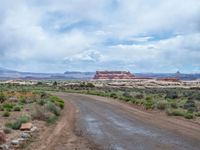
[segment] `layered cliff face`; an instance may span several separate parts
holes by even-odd
[[[115,80],[120,79],[133,79],[135,76],[129,72],[125,71],[97,71],[93,79],[102,79],[106,80],[117,79]]]

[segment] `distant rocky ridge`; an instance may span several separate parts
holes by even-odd
[[[41,73],[23,72],[15,71],[7,69],[1,68],[0,66],[0,80],[10,80],[14,79],[14,80],[18,79],[27,80],[50,80],[69,79],[80,80],[78,79],[84,80],[88,79],[92,79],[92,78],[95,74],[95,72],[72,72],[68,71],[64,73]]]
[[[71,71],[67,71],[64,73],[36,73],[26,72],[22,72],[6,69],[0,67],[0,80],[10,80],[14,79],[31,80],[53,80],[66,79],[82,80],[86,80],[93,79],[95,75],[95,72],[83,72]],[[122,71],[118,71],[120,72],[115,72],[116,74],[117,75],[113,77],[113,79],[128,78],[126,79],[139,78],[174,78],[176,77],[176,73],[134,73],[134,75],[133,76],[130,72]],[[186,74],[180,73],[179,75],[179,79],[182,80],[193,80],[200,79],[200,74]],[[101,78],[103,79],[105,74],[103,75],[101,72]],[[112,71],[111,71],[112,73],[114,72]]]
[[[97,71],[93,79],[103,79],[108,80],[117,79],[115,80],[120,79],[134,79],[135,76],[129,72],[127,71]]]

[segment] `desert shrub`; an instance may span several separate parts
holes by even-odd
[[[164,100],[160,100],[162,101],[158,101],[156,105],[157,109],[164,110],[167,108],[168,102]]]
[[[184,116],[185,115],[185,111],[184,111],[180,109],[167,109],[167,112],[166,110],[167,115],[172,116]]]
[[[64,100],[63,100],[60,98],[56,96],[51,96],[50,98],[52,102],[53,102],[62,109],[64,108]]]
[[[42,106],[45,104],[45,100],[44,99],[40,99],[37,103]]]
[[[134,103],[138,105],[140,105],[144,104],[144,101],[146,100],[141,100],[135,99]]]
[[[10,122],[6,122],[5,125],[5,127],[10,128],[12,128],[12,123]]]
[[[86,83],[85,82],[81,82],[80,85],[80,87],[86,87]]]
[[[119,98],[118,97],[116,93],[111,93],[110,96],[111,97],[115,99]]]
[[[26,97],[22,96],[20,96],[19,102],[22,104],[26,104]]]
[[[46,109],[50,112],[51,112],[57,116],[61,115],[60,114],[60,109],[52,102],[51,101],[47,102],[47,104],[45,106]]]
[[[2,103],[6,100],[6,96],[5,95],[3,92],[0,92],[0,103]]]
[[[121,95],[124,97],[129,98],[133,98],[130,94],[129,92],[125,92]]]
[[[86,87],[93,88],[96,86],[92,83],[88,82],[86,86]]]
[[[48,97],[48,94],[46,92],[42,91],[40,94],[40,98],[44,98],[43,99]]]
[[[131,100],[129,98],[125,97],[119,97],[119,100],[126,101],[124,102],[129,102]]]
[[[47,118],[46,122],[49,124],[54,124],[57,120],[57,116],[55,115],[51,115]]]
[[[26,89],[26,87],[21,87],[18,91],[21,93],[25,94],[30,90]]]
[[[188,112],[184,114],[184,117],[187,119],[193,119],[194,117],[193,113],[189,112]]]
[[[138,94],[134,96],[136,99],[144,99],[144,95],[142,94]]]
[[[43,85],[43,82],[39,82],[41,81],[37,82],[36,86],[37,85]]]
[[[147,109],[152,109],[154,106],[154,102],[151,97],[147,97],[144,102],[143,104],[146,110]]]
[[[7,111],[11,111],[15,105],[10,103],[5,103],[4,105],[3,103],[3,108],[7,110]]]
[[[200,117],[200,112],[197,112],[195,115],[195,116]]]
[[[131,98],[129,102],[134,103],[137,101],[133,98]]]
[[[171,107],[174,108],[178,108],[178,105],[176,101],[171,101],[170,104]]]
[[[197,90],[196,92],[194,92],[188,96],[188,100],[198,100],[199,102],[200,98],[200,94]]]
[[[166,94],[165,98],[168,99],[174,99],[178,98],[178,95],[176,91],[168,91]]]
[[[0,145],[5,143],[6,141],[6,137],[5,133],[1,132],[0,133]]]
[[[39,107],[37,105],[31,115],[32,119],[37,120],[46,121],[47,115],[45,109],[43,107]]]
[[[12,123],[12,129],[15,129],[16,130],[20,128],[21,126],[21,124],[26,123],[30,121],[30,118],[27,116],[22,116],[18,118],[17,119],[16,121]]]
[[[58,84],[55,80],[53,83],[53,86],[57,86]]]
[[[4,111],[4,109],[2,105],[0,105],[0,111]]]
[[[184,109],[186,109],[190,111],[191,112],[197,111],[196,110],[195,101],[191,100],[187,100],[184,105]]]
[[[3,117],[9,117],[10,116],[10,112],[8,111],[7,111],[3,113]]]
[[[4,128],[3,129],[4,133],[6,134],[10,134],[12,131],[10,128],[6,127]]]
[[[13,110],[16,111],[21,111],[21,110],[20,106],[15,106]]]

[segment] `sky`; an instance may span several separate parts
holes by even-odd
[[[21,71],[40,72],[55,72],[76,71],[116,70],[122,70],[134,72],[154,72],[158,73],[167,72],[176,72],[178,71],[186,73],[200,73],[200,0],[103,0],[16,0],[0,0],[0,67]]]

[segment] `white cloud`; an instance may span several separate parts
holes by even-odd
[[[69,62],[82,62],[80,63],[89,62],[98,62],[102,61],[103,57],[102,53],[101,55],[100,52],[93,50],[86,50],[88,51],[84,51],[80,53],[77,53],[71,56],[65,58],[66,61]]]
[[[165,67],[169,72],[179,68],[187,72],[199,69],[191,64],[200,64],[199,60],[200,54],[200,21],[199,17],[200,13],[200,0],[190,0],[186,1],[178,0],[162,0],[158,1],[152,0],[113,0],[109,1],[105,0],[76,0],[72,1],[66,0],[55,1],[51,0],[36,0],[24,1],[2,0],[0,3],[0,33],[1,37],[0,46],[0,66],[27,71],[32,71],[32,67],[35,71],[56,72],[63,72],[70,66],[81,70],[85,70],[85,64],[87,64],[87,70],[122,68],[126,68],[133,71],[137,70],[138,72],[148,70],[157,72],[164,71]],[[54,70],[49,70],[49,68],[54,68]]]

